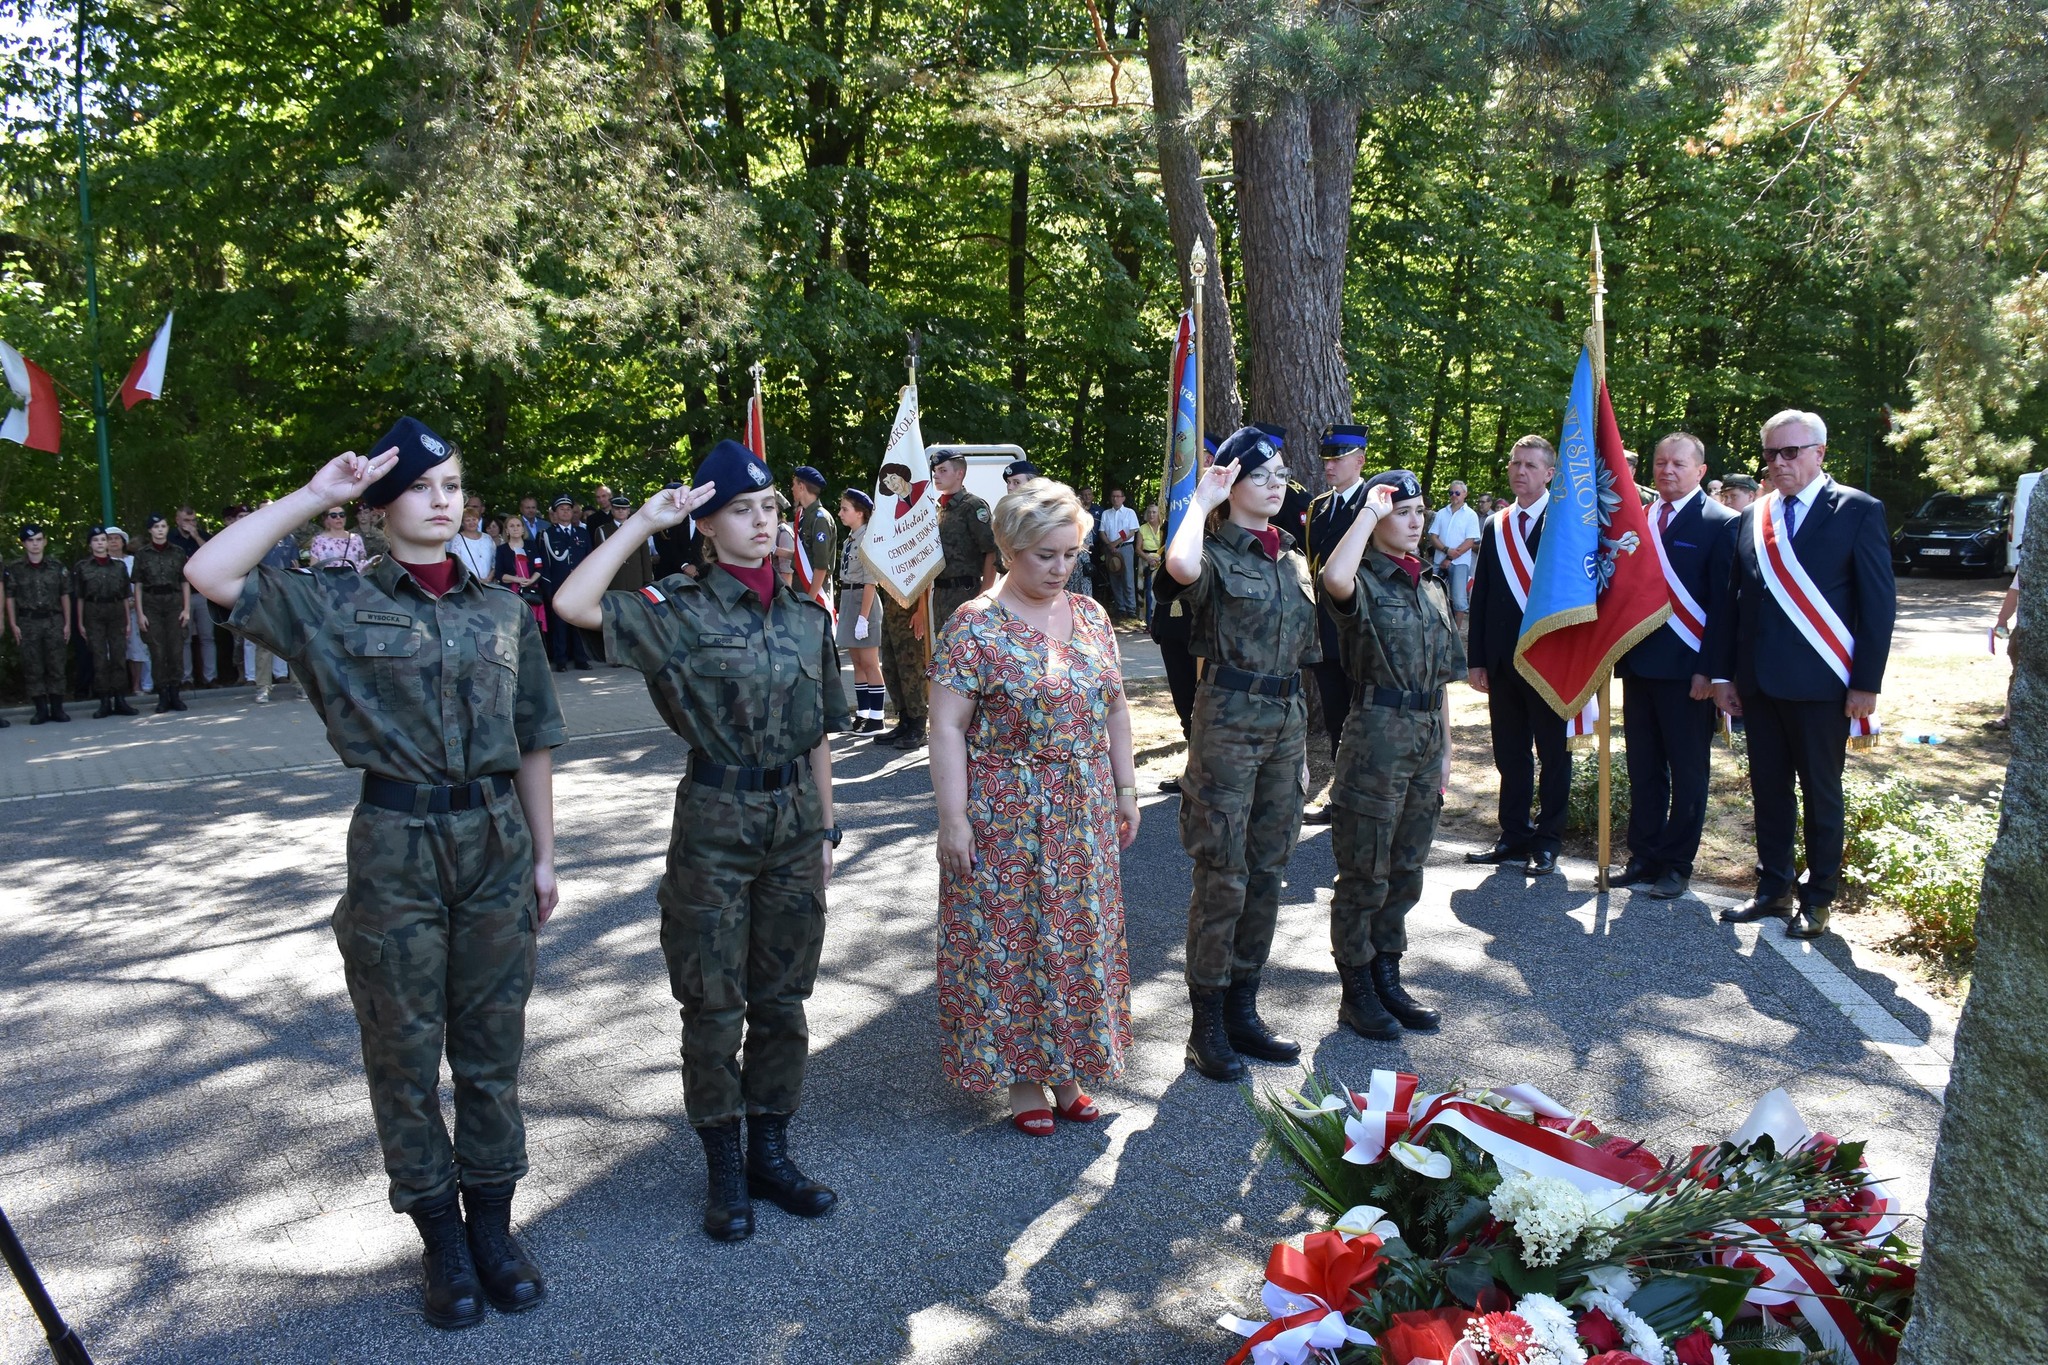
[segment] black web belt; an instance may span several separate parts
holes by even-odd
[[[1404,691],[1378,686],[1367,688],[1361,686],[1358,695],[1361,700],[1381,708],[1421,711],[1434,711],[1441,708],[1441,691],[1424,692]]]
[[[689,775],[693,783],[729,791],[770,791],[793,785],[800,779],[801,765],[796,761],[769,768],[726,765],[697,760],[692,762]]]
[[[1284,676],[1266,675],[1229,666],[1204,662],[1199,680],[1225,689],[1273,697],[1293,697],[1301,688],[1300,673]]]
[[[981,580],[978,575],[959,575],[961,576],[940,577],[935,580],[935,585],[939,588],[949,590],[970,587],[979,587]]]
[[[435,814],[473,809],[485,806],[491,793],[503,796],[511,791],[513,784],[510,776],[495,774],[468,783],[456,785],[417,784],[364,773],[361,798],[365,804],[392,811],[411,814],[424,797],[420,812]]]

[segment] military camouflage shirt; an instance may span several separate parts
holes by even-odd
[[[311,570],[256,567],[227,620],[230,628],[289,661],[344,764],[412,784],[461,784],[489,775],[515,773],[525,752],[558,746],[567,739],[545,650],[529,607],[510,591],[476,581],[458,559],[454,586],[436,601],[395,560],[378,557],[359,571],[343,560]]]
[[[835,564],[833,557],[835,534],[833,519],[819,500],[798,516],[794,530],[813,578],[829,580],[834,576]]]
[[[160,549],[145,541],[134,553],[133,579],[146,595],[153,593],[178,593],[184,586],[183,570],[186,563],[186,554],[178,547],[168,543]]]
[[[15,605],[18,617],[31,613],[59,612],[63,610],[62,598],[72,592],[71,576],[61,566],[47,556],[39,562],[31,562],[25,557],[7,566],[5,570],[6,594]]]
[[[960,490],[943,502],[939,516],[940,543],[944,564],[939,577],[950,579],[972,576],[979,584],[984,569],[985,557],[996,552],[989,505],[975,494]]]
[[[1392,557],[1369,547],[1361,563],[1353,597],[1346,603],[1326,598],[1326,605],[1337,626],[1344,670],[1354,682],[1368,688],[1378,686],[1406,692],[1430,693],[1467,676],[1466,654],[1451,616],[1446,589],[1439,575],[1427,569],[1416,584]]]
[[[121,559],[114,558],[102,563],[88,557],[78,562],[74,570],[74,597],[89,603],[124,602],[128,596],[131,585],[128,569]]]
[[[733,766],[774,767],[803,758],[832,730],[846,728],[850,720],[829,613],[788,587],[777,587],[765,613],[736,575],[713,567],[696,580],[676,574],[642,591],[605,593],[601,603],[607,657],[643,672],[656,707],[668,725],[707,761]]]
[[[1310,579],[1304,556],[1293,550],[1293,538],[1282,529],[1278,562],[1268,559],[1254,536],[1226,519],[1204,541],[1201,571],[1195,582],[1168,593],[1191,617],[1189,652],[1196,657],[1256,673],[1284,677],[1321,658]],[[1162,576],[1161,583],[1172,586],[1171,576]]]

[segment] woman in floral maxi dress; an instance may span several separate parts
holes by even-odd
[[[1008,1087],[1014,1125],[1031,1136],[1045,1136],[1054,1128],[1046,1087],[1061,1118],[1091,1122],[1099,1112],[1080,1084],[1120,1075],[1132,1035],[1119,854],[1135,838],[1139,822],[1130,736],[1115,635],[1100,605],[1064,588],[1088,528],[1087,514],[1067,487],[1039,478],[1003,498],[993,526],[1008,572],[999,588],[959,608],[936,641],[932,663],[931,764],[939,807],[941,883],[938,977],[943,1069],[948,1078],[977,1094]]]

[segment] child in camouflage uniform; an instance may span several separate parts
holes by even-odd
[[[185,566],[190,583],[229,614],[229,628],[290,662],[342,762],[365,773],[348,836],[347,889],[331,918],[357,1019],[393,1208],[411,1216],[424,1240],[424,1315],[437,1328],[467,1327],[483,1320],[485,1299],[504,1313],[532,1309],[546,1294],[539,1269],[508,1227],[515,1184],[528,1170],[518,1091],[525,1011],[536,968],[536,933],[555,908],[551,750],[566,737],[534,617],[515,593],[479,581],[445,551],[461,511],[461,468],[453,447],[407,416],[378,445],[374,460],[346,453],[322,468],[306,486],[224,527]],[[330,507],[356,497],[387,510],[390,556],[359,568],[343,559],[310,570],[261,563],[281,537]],[[452,1145],[437,1093],[444,1050],[453,1080],[455,1121]]]

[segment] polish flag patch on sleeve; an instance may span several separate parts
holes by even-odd
[[[648,585],[639,590],[641,595],[652,604],[658,606],[665,605],[667,601],[666,595],[656,586]]]

